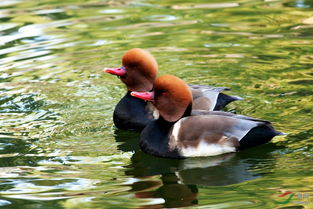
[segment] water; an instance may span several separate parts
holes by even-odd
[[[313,3],[309,0],[277,0],[191,1],[117,0],[113,1],[87,0],[66,1],[46,0],[37,1],[25,0],[6,0],[0,2],[0,167],[0,208],[157,208],[161,207],[220,208],[313,208],[313,136],[313,89],[313,18]],[[112,113],[115,105],[126,91],[118,79],[102,73],[103,67],[117,67],[121,65],[120,59],[124,52],[133,47],[140,47],[148,50],[158,59],[160,74],[171,73],[191,83],[232,87],[231,94],[242,96],[245,100],[229,105],[227,110],[233,112],[270,120],[278,130],[289,133],[286,137],[278,137],[271,143],[238,153],[208,158],[178,160],[162,159],[144,154],[138,148],[138,133],[116,130],[112,122]]]

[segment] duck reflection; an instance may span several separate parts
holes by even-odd
[[[132,164],[128,166],[126,174],[138,178],[172,173],[178,178],[177,182],[184,184],[202,186],[221,186],[234,184],[260,177],[261,175],[250,171],[251,164],[247,161],[243,159],[238,159],[238,156],[234,153],[211,157],[194,158],[190,158],[182,160],[168,159],[159,158],[148,155],[140,151],[136,151],[132,157]]]
[[[236,153],[231,153],[212,157],[190,158],[180,160],[155,157],[144,153],[139,149],[138,142],[139,135],[133,134],[132,136],[123,131],[116,131],[116,140],[121,142],[119,148],[124,151],[134,151],[130,164],[126,168],[125,174],[139,180],[131,184],[132,190],[137,198],[159,198],[161,202],[156,203],[150,206],[145,206],[142,208],[175,207],[184,207],[197,204],[198,186],[223,186],[240,183],[249,180],[255,179],[265,174],[263,169],[259,169],[265,161],[267,168],[272,167],[274,163],[272,152],[278,147],[274,144],[268,144],[240,152]],[[154,177],[159,176],[161,177],[158,179]],[[256,171],[262,170],[263,173]]]
[[[167,208],[180,207],[184,207],[194,205],[198,203],[197,196],[198,190],[196,185],[187,185],[179,183],[179,179],[177,177],[173,172],[168,174],[161,174],[160,180],[150,181],[140,181],[136,182],[132,185],[131,185],[133,189],[131,191],[135,192],[135,197],[142,199],[160,199],[159,203],[151,202],[154,204],[145,205],[140,208],[161,208],[165,207]]]

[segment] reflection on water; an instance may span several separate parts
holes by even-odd
[[[160,207],[180,207],[193,205],[197,204],[198,186],[222,186],[239,183],[247,180],[257,178],[257,176],[253,176],[248,169],[248,164],[232,165],[228,166],[222,163],[229,160],[235,155],[229,156],[222,156],[214,158],[177,160],[161,159],[151,159],[154,157],[147,156],[141,152],[137,152],[132,157],[132,164],[126,167],[129,169],[126,172],[127,175],[132,175],[137,179],[141,180],[134,182],[131,186],[136,198],[153,199],[160,199],[158,203],[153,202],[149,204],[156,204]],[[145,180],[150,176],[154,176],[159,175],[161,180]]]
[[[241,159],[236,156],[236,154],[231,154],[213,157],[197,158],[181,160],[157,158],[152,156],[148,156],[140,151],[134,153],[131,159],[133,164],[127,166],[128,169],[126,173],[135,177],[143,177],[171,173],[175,174],[181,183],[199,185],[227,185],[239,183],[251,179],[257,178],[259,175],[249,171],[254,164],[250,163],[245,159]]]
[[[259,178],[266,174],[270,173],[270,171],[275,165],[275,158],[272,153],[276,150],[282,148],[275,145],[264,145],[263,150],[255,149],[248,150],[237,154],[235,153],[225,154],[220,156],[197,158],[191,158],[182,160],[161,158],[148,155],[139,150],[138,145],[134,140],[138,140],[137,134],[132,134],[135,136],[130,138],[129,131],[116,131],[116,140],[122,144],[118,148],[124,151],[134,150],[134,153],[131,158],[131,164],[127,165],[125,175],[133,177],[131,181],[126,184],[132,187],[130,191],[135,193],[135,197],[141,199],[150,199],[149,205],[154,205],[154,207],[184,207],[198,204],[197,196],[198,194],[198,187],[215,186],[226,186],[231,185],[235,186],[242,182]],[[154,176],[160,176],[160,179],[150,179]],[[263,164],[266,164],[266,170],[261,169]]]
[[[11,208],[123,208],[197,207],[214,208],[313,208],[312,167],[312,93],[312,52],[313,4],[311,0],[257,1],[246,0],[240,1],[165,1],[127,0],[105,1],[96,0],[56,1],[6,0],[0,2],[0,164],[0,207]],[[210,158],[200,158],[180,160],[158,158],[141,153],[138,146],[139,133],[116,130],[112,122],[113,107],[125,93],[125,89],[118,79],[102,74],[101,69],[120,65],[120,58],[124,52],[133,47],[140,47],[151,51],[158,61],[161,74],[170,73],[179,76],[188,82],[231,87],[234,94],[242,96],[245,100],[229,106],[228,111],[271,120],[278,130],[289,133],[286,137],[278,138],[272,143],[238,153]],[[282,196],[286,191],[306,195],[307,199],[300,199],[296,194],[289,202]]]
[[[198,203],[197,198],[198,190],[196,185],[187,185],[179,183],[179,179],[173,174],[165,174],[160,177],[161,181],[144,181],[136,182],[132,184],[132,192],[135,192],[135,197],[142,199],[149,199],[154,200],[149,203],[154,207],[158,207],[162,208],[164,207],[168,208],[177,207],[183,207],[195,205]],[[145,208],[148,206],[144,206],[141,208]]]

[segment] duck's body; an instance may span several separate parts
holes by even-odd
[[[148,91],[152,90],[153,83],[156,77],[158,66],[156,61],[153,56],[144,50],[135,48],[126,52],[122,59],[123,67],[114,69],[106,69],[105,72],[115,75],[117,75],[126,86],[128,91]],[[121,100],[115,108],[113,117],[115,126],[118,128],[128,130],[135,130],[140,131],[151,121],[157,118],[156,110],[151,109],[150,104],[143,101],[139,102],[130,97],[128,92]],[[214,87],[203,85],[190,85],[194,99],[193,109],[206,110],[220,110],[225,107],[229,103],[237,100],[241,100],[242,98],[235,96],[231,96],[221,93],[222,91],[229,90],[229,88],[219,87]],[[152,117],[151,112],[155,113],[155,117]]]
[[[183,158],[190,157],[213,156],[237,151],[269,142],[274,137],[283,133],[275,131],[269,122],[251,118],[251,120],[247,119],[240,119],[235,116],[237,115],[229,116],[220,115],[213,112],[207,115],[189,116],[181,119],[175,123],[170,123],[161,118],[157,120],[150,122],[142,132],[140,139],[140,147],[145,152],[157,156],[171,158]]]
[[[167,75],[158,78],[155,83],[153,92],[132,92],[131,95],[146,100],[151,100],[160,113],[160,119],[151,122],[143,129],[140,139],[140,145],[143,151],[160,157],[177,158],[193,157],[210,156],[233,152],[250,147],[263,144],[269,141],[275,136],[283,134],[274,129],[269,121],[262,120],[241,115],[235,115],[231,113],[197,110],[192,110],[192,95],[187,85],[181,80],[173,76]]]

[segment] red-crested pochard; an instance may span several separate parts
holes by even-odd
[[[158,70],[158,65],[154,57],[148,52],[142,49],[134,48],[125,53],[122,58],[122,67],[116,68],[110,68],[104,69],[104,72],[118,76],[122,82],[127,86],[127,93],[116,106],[113,115],[113,120],[116,127],[120,129],[131,130],[141,130],[151,121],[158,118],[158,113],[149,102],[146,102],[130,96],[130,91],[148,91],[152,90],[154,80],[155,80]],[[189,85],[192,91],[194,101],[193,102],[193,109],[206,110],[219,110],[225,107],[230,102],[243,99],[237,96],[231,96],[221,93],[222,91],[229,90],[229,88],[221,87],[214,87],[203,85]]]
[[[150,154],[162,157],[175,158],[210,156],[233,152],[246,148],[262,144],[268,142],[275,136],[283,134],[274,129],[269,121],[266,121],[241,115],[217,111],[192,111],[192,94],[187,84],[177,77],[170,75],[163,75],[156,79],[154,84],[153,91],[143,92],[131,92],[132,96],[142,99],[146,101],[151,101],[158,111],[160,115],[159,119],[150,122],[143,130],[140,137],[140,146],[143,151]]]

